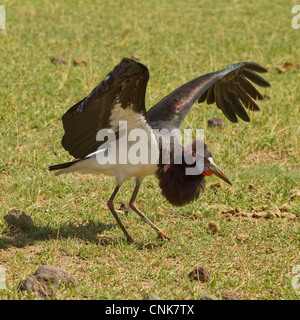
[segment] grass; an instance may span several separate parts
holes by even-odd
[[[0,290],[0,299],[37,299],[34,294],[17,291],[18,283],[32,273],[43,263],[62,267],[74,274],[78,282],[77,288],[60,285],[56,299],[141,299],[148,294],[155,293],[166,299],[198,299],[205,294],[213,294],[220,298],[223,292],[234,292],[243,299],[300,299],[292,287],[290,274],[292,267],[299,264],[299,220],[229,219],[220,213],[219,206],[238,207],[249,212],[253,206],[265,205],[269,208],[288,204],[299,219],[299,199],[291,199],[289,193],[294,189],[299,189],[299,109],[300,101],[299,72],[278,73],[274,67],[287,61],[300,63],[299,30],[293,30],[291,25],[293,1],[217,1],[211,2],[195,0],[183,1],[44,1],[31,0],[23,1],[10,0],[1,2],[6,7],[7,31],[0,31],[0,60],[2,75],[0,89],[0,181],[0,264],[6,268],[6,290]],[[271,99],[260,102],[261,112],[251,114],[251,123],[230,124],[227,120],[224,130],[209,130],[206,120],[214,116],[225,119],[216,106],[194,106],[187,117],[182,128],[204,128],[206,139],[217,163],[228,175],[234,186],[229,188],[225,184],[216,192],[209,187],[198,201],[181,208],[172,207],[160,194],[156,178],[148,177],[143,184],[138,198],[141,210],[173,239],[169,242],[159,241],[152,230],[133,213],[123,214],[121,218],[136,241],[133,245],[128,245],[105,204],[114,187],[114,180],[108,177],[81,177],[75,175],[56,177],[46,171],[49,165],[72,159],[59,143],[63,134],[61,116],[67,109],[87,95],[102,78],[125,56],[138,54],[150,70],[151,76],[147,90],[146,105],[151,106],[171,91],[192,78],[240,61],[252,61],[272,67],[266,77],[273,87],[260,90]],[[32,217],[35,227],[27,231],[10,229],[2,217],[13,207],[19,208]],[[200,264],[211,272],[211,280],[205,284],[190,280],[187,273]],[[129,201],[133,186],[129,180],[122,188],[116,200],[118,204]],[[218,234],[211,233],[207,227],[210,221],[217,221],[221,227]],[[67,65],[53,65],[50,61],[53,56],[66,57]],[[87,67],[74,67],[72,61],[79,58],[88,61]],[[240,241],[237,235],[245,233],[249,236],[249,241]],[[256,189],[253,193],[247,188],[252,183]],[[217,178],[211,177],[209,183],[217,182]]]

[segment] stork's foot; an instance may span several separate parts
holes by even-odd
[[[130,236],[127,237],[127,242],[130,244],[134,242],[133,238]]]
[[[172,240],[168,237],[170,236],[168,236],[163,232],[162,231],[158,233],[158,237],[164,240],[170,240],[168,241]]]

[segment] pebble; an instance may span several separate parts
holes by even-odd
[[[131,59],[136,60],[140,60],[141,59],[139,55],[135,54],[132,54],[131,57]]]
[[[57,64],[66,64],[67,62],[67,61],[65,58],[61,57],[54,57],[51,59],[51,63],[56,65]]]
[[[74,287],[78,284],[74,276],[67,271],[61,268],[55,266],[45,265],[41,265],[32,276],[28,276],[25,280],[22,280],[19,284],[18,289],[22,291],[32,291],[37,293],[40,298],[49,300],[54,298],[56,294],[60,281],[64,283],[69,284]]]
[[[250,192],[254,192],[257,191],[257,188],[253,186],[255,185],[250,184],[249,183],[248,188]]]
[[[214,117],[208,120],[208,127],[213,128],[223,128],[225,125],[223,120],[219,118],[215,117]]]
[[[32,221],[31,217],[27,215],[22,211],[20,209],[14,208],[4,216],[4,218],[7,223],[9,227],[21,227],[19,228],[25,229],[34,227],[33,221]]]
[[[78,59],[74,59],[73,61],[73,65],[76,66],[87,66],[87,64],[88,64],[86,60]]]
[[[242,242],[245,242],[249,240],[250,238],[248,234],[244,233],[240,233],[238,234],[237,235],[237,239]]]
[[[209,271],[203,267],[199,266],[201,267],[196,267],[194,270],[189,273],[189,277],[190,277],[195,280],[197,280],[203,282],[207,282],[209,281],[211,277]]]
[[[215,221],[211,221],[210,223],[209,221],[208,229],[213,233],[218,233],[220,231],[220,227],[219,223]]]
[[[230,292],[226,292],[221,294],[224,299],[227,300],[242,300],[234,293]]]

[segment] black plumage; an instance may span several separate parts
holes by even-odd
[[[131,104],[135,111],[144,115],[146,114],[145,105],[145,99],[146,87],[149,77],[149,71],[144,65],[137,63],[133,63],[128,59],[124,59],[112,71],[108,73],[104,80],[100,82],[90,94],[84,99],[77,103],[66,112],[62,118],[65,134],[62,140],[62,145],[73,157],[82,159],[89,154],[95,151],[101,146],[101,142],[96,141],[96,135],[100,129],[110,128],[109,119],[112,110],[117,101],[120,100],[124,109]]]

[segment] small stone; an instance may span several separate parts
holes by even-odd
[[[56,65],[57,64],[66,64],[67,62],[67,61],[65,58],[61,57],[54,57],[51,59],[51,63]]]
[[[37,281],[35,277],[31,276],[30,276],[23,280],[21,281],[18,286],[18,289],[22,291],[38,291],[40,288],[40,286]]]
[[[220,231],[220,227],[219,223],[215,221],[211,221],[210,223],[209,221],[208,229],[213,233],[218,233]]]
[[[74,276],[66,270],[59,267],[47,265],[43,265],[39,267],[34,274],[34,276],[35,276],[42,273],[43,274],[45,274],[49,276],[53,276],[54,275],[58,277],[58,279],[64,283],[68,283],[75,287],[77,284],[77,282]]]
[[[189,277],[190,277],[195,280],[197,280],[203,282],[208,282],[210,279],[210,274],[208,270],[203,267],[199,266],[201,267],[196,267],[194,270],[189,273]]]
[[[34,227],[33,221],[32,221],[31,217],[27,215],[19,209],[15,209],[17,208],[13,209],[10,212],[4,216],[4,218],[7,223],[9,227],[19,227],[25,229]]]
[[[43,297],[49,299],[53,299],[57,291],[59,283],[59,280],[57,276],[53,274],[53,275],[46,274],[42,273],[40,273],[34,276],[34,277],[37,282],[40,286],[39,290],[38,291]]]
[[[230,292],[226,292],[221,294],[224,299],[227,300],[242,300],[234,293]]]
[[[24,290],[36,292],[40,298],[47,299],[52,299],[54,298],[58,288],[59,282],[60,281],[71,284],[72,286],[76,286],[76,281],[75,277],[65,270],[61,268],[53,266],[43,265],[36,270],[33,276],[30,276],[20,282],[18,287],[20,291],[26,291]]]
[[[249,240],[250,238],[248,234],[244,233],[239,233],[241,234],[237,234],[237,239],[242,242],[245,242]]]
[[[296,198],[300,198],[300,190],[297,190],[296,189],[292,190],[289,194],[289,197],[293,199]]]
[[[283,64],[278,65],[276,68],[279,73],[287,72],[287,71],[291,70],[296,71],[300,68],[300,64],[295,63],[287,61]]]
[[[144,298],[143,300],[164,300],[162,298],[155,294],[151,294],[145,297]]]
[[[203,296],[199,299],[202,300],[218,300],[218,298],[217,297],[213,295],[208,294]]]
[[[136,60],[140,60],[141,59],[139,55],[135,54],[132,54],[131,57],[131,59]]]
[[[35,276],[30,276],[26,278],[27,279],[21,281],[18,287],[20,291],[30,291],[34,292],[38,294],[40,298],[49,299],[53,299],[53,298],[56,293],[58,287],[59,281],[57,277],[55,276],[49,276],[45,274],[41,273],[39,275]]]
[[[257,191],[257,188],[252,185],[254,184],[249,184],[248,188],[250,192],[254,192]]]
[[[73,65],[76,66],[87,66],[88,62],[87,64],[87,61],[80,59],[74,59],[73,61]]]
[[[219,118],[215,117],[214,117],[208,120],[208,127],[213,128],[223,128],[225,125],[223,120]]]

